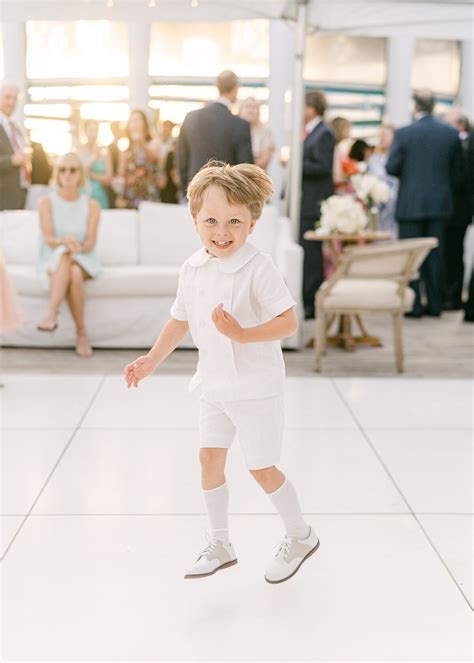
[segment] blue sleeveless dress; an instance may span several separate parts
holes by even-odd
[[[89,197],[83,193],[76,201],[67,201],[62,198],[55,191],[50,194],[52,210],[52,220],[56,237],[61,237],[67,235],[73,235],[81,244],[85,241],[87,233],[89,216]],[[62,255],[66,252],[66,247],[60,246],[53,249],[44,242],[40,236],[40,247],[38,265],[37,264],[39,277],[42,286],[45,290],[49,290],[50,286],[49,274],[57,269]],[[99,275],[101,267],[100,262],[95,250],[87,252],[72,253],[72,257],[93,279]]]

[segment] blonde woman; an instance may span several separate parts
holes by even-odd
[[[100,204],[80,191],[84,184],[84,171],[82,163],[77,154],[69,153],[60,158],[56,171],[55,182],[57,190],[39,200],[39,210],[42,238],[38,267],[41,284],[50,293],[48,309],[42,321],[38,326],[39,331],[52,332],[57,328],[57,314],[62,301],[66,299],[75,322],[77,335],[76,352],[83,357],[90,357],[92,353],[84,321],[84,280],[97,277],[101,268],[98,257],[94,250],[96,242],[100,212]]]
[[[241,118],[249,122],[251,131],[251,138],[253,158],[255,164],[266,170],[272,158],[275,148],[270,127],[266,124],[262,123],[260,119],[260,106],[257,100],[251,96],[241,102],[239,114]]]

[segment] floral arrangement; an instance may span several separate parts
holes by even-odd
[[[351,195],[332,195],[321,204],[321,211],[320,228],[327,232],[337,232],[347,234],[356,234],[363,230],[367,225],[369,220],[362,204]]]
[[[390,190],[387,184],[373,175],[365,174],[366,164],[347,158],[342,165],[343,173],[348,176],[352,192],[344,195],[333,195],[321,204],[321,218],[318,227],[327,232],[336,232],[346,234],[358,234],[369,226],[370,230],[375,230],[377,226],[377,205],[387,202],[390,196]]]
[[[388,201],[390,196],[390,190],[387,184],[375,176],[368,174],[359,174],[352,176],[351,181],[354,188],[355,195],[369,210],[376,205],[384,203]]]

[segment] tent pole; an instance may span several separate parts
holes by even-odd
[[[292,129],[290,159],[290,182],[289,186],[290,204],[290,216],[295,236],[298,232],[300,211],[302,168],[302,139],[304,96],[304,85],[303,72],[306,24],[306,10],[307,0],[298,0],[298,12],[296,28],[295,53],[292,90]]]

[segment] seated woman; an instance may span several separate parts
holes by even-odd
[[[45,289],[50,291],[49,305],[45,316],[37,328],[42,331],[51,332],[57,328],[57,314],[61,303],[66,298],[76,325],[77,335],[76,353],[85,358],[92,355],[84,321],[84,280],[97,277],[101,268],[95,249],[100,212],[100,204],[80,191],[84,183],[84,170],[80,159],[76,153],[69,153],[60,158],[57,168],[56,182],[57,190],[39,200],[40,225],[42,234],[38,268],[41,283]]]

